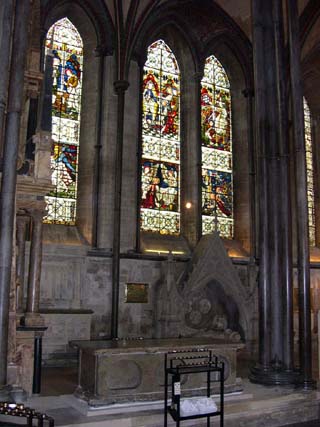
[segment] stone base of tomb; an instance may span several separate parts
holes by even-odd
[[[208,349],[221,360],[225,362],[225,392],[242,391],[241,379],[237,378],[236,352],[245,346],[241,343],[208,338],[172,338],[170,339],[117,340],[97,341],[75,341],[71,343],[79,349],[79,385],[74,395],[88,402],[89,405],[94,406],[127,402],[162,400],[164,395],[164,355],[169,352],[204,348]],[[206,390],[206,374],[185,375],[180,383],[186,396],[204,394]],[[212,381],[212,393],[218,392],[218,383]]]

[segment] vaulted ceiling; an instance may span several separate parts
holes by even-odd
[[[158,6],[166,3],[168,4],[174,2],[171,0],[124,0],[120,1],[108,0],[104,0],[115,25],[117,18],[117,11],[114,9],[120,7],[122,10],[124,22],[134,21],[134,25],[142,23],[147,16]],[[239,26],[246,35],[251,39],[251,0],[211,0],[211,2],[219,5]],[[298,0],[298,3],[300,15],[308,3],[309,0]],[[181,7],[183,7],[184,0],[179,0],[178,3],[181,3]],[[202,1],[204,0],[198,0],[198,6]]]
[[[116,53],[118,67],[118,79],[124,79],[129,61],[138,45],[137,40],[147,36],[157,28],[162,26],[173,16],[175,20],[180,20],[184,30],[189,36],[193,34],[202,42],[206,44],[210,35],[215,34],[223,27],[218,24],[222,22],[233,29],[235,34],[250,44],[251,38],[251,4],[253,0],[38,0],[43,7],[44,15],[48,16],[59,8],[66,13],[75,7],[82,7],[90,17],[91,21],[96,23],[95,27],[98,38],[98,42],[108,50]],[[316,27],[315,23],[319,13],[319,0],[298,0],[302,32],[305,36]],[[306,49],[306,44],[310,43],[310,35],[304,46],[305,50],[311,51],[310,46]],[[319,29],[314,36],[317,42],[320,38]],[[284,10],[288,0],[283,0]]]

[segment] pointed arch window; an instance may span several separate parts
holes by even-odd
[[[201,84],[201,129],[202,145],[201,149],[202,157],[202,234],[207,234],[213,232],[217,227],[222,237],[231,239],[233,236],[233,227],[234,223],[233,214],[233,185],[232,162],[231,103],[230,85],[228,77],[221,63],[212,55],[205,60],[204,74]]]
[[[80,35],[75,27],[66,17],[55,23],[48,31],[45,44],[47,54],[52,52],[53,56],[52,116],[52,137],[53,141],[51,155],[51,164],[53,189],[46,198],[47,212],[44,222],[61,224],[74,225],[76,218],[77,185],[78,177],[79,136],[80,123],[83,55],[83,44]]]
[[[163,40],[158,40],[149,46],[146,62],[143,71],[142,94],[142,149],[140,218],[141,230],[168,235],[177,235],[180,231],[180,93],[180,74],[178,64],[173,53]]]
[[[310,246],[315,246],[315,228],[314,189],[313,163],[312,135],[311,122],[311,116],[310,109],[307,102],[303,97],[304,113],[305,142],[306,156],[307,182],[307,195],[308,211],[309,233],[309,242]]]

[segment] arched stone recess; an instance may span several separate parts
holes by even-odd
[[[65,231],[65,226],[57,225],[45,225],[44,233],[47,239],[62,243],[68,243],[68,235],[73,241],[92,243],[96,212],[99,207],[104,202],[96,195],[103,192],[95,186],[96,175],[102,173],[97,168],[97,143],[98,134],[104,135],[104,129],[97,129],[99,102],[99,98],[103,82],[99,82],[102,66],[104,79],[108,71],[104,56],[112,54],[114,41],[114,27],[103,2],[71,1],[60,0],[62,1],[47,1],[43,7],[41,15],[41,32],[42,44],[49,28],[60,19],[67,17],[77,29],[83,41],[83,49],[84,53],[83,68],[82,96],[79,153],[78,180],[77,205],[76,227],[71,230]],[[109,88],[104,88],[106,93]],[[106,13],[101,13],[102,9]]]
[[[48,29],[56,22],[66,16],[76,28],[82,38],[84,55],[83,68],[79,163],[79,170],[76,226],[69,226],[50,224],[44,224],[40,307],[48,327],[44,340],[44,361],[50,359],[51,354],[60,352],[62,348],[56,345],[56,337],[62,333],[68,323],[68,334],[63,351],[69,352],[68,340],[77,338],[88,339],[107,329],[110,322],[110,259],[98,259],[88,254],[88,250],[94,243],[94,228],[99,238],[98,245],[106,247],[107,220],[113,205],[107,206],[108,198],[112,183],[108,179],[110,168],[114,163],[113,134],[108,126],[109,122],[115,123],[116,108],[110,100],[114,95],[113,83],[114,79],[114,60],[113,55],[115,31],[104,2],[99,0],[92,2],[88,0],[42,2],[41,18],[39,39],[45,40]]]
[[[307,38],[310,36],[310,32],[316,28],[316,24],[319,18],[320,14],[320,3],[316,0],[309,0],[307,3],[300,16],[299,21],[300,34],[301,46],[305,48]]]
[[[319,183],[320,172],[319,168],[320,154],[319,146],[320,140],[320,109],[319,102],[320,92],[319,88],[320,82],[320,74],[319,70],[320,64],[320,32],[318,32],[318,44],[314,45],[312,49],[306,55],[302,60],[302,71],[304,86],[304,95],[310,109],[311,121],[313,156],[314,186],[314,196],[316,247],[319,248],[320,244],[320,181]],[[320,260],[320,251],[315,248],[311,248],[311,260]]]
[[[108,54],[112,54],[114,47],[114,28],[110,14],[103,0],[99,0],[92,2],[88,0],[46,0],[42,2],[41,17],[41,23],[42,35],[44,38],[48,29],[58,20],[64,17],[68,17],[77,28],[81,35],[84,36],[95,37],[96,41],[96,46],[94,47],[100,46],[104,48]],[[86,44],[85,38],[83,43]]]
[[[146,32],[146,36],[141,44],[136,44],[135,55],[139,62],[141,74],[145,63],[148,46],[160,39],[164,41],[174,54],[180,70],[180,142],[180,151],[181,155],[180,162],[181,167],[180,184],[180,214],[181,232],[180,236],[149,235],[138,230],[138,235],[140,234],[139,245],[142,250],[154,247],[170,250],[180,249],[186,253],[189,251],[187,241],[192,245],[196,243],[198,236],[199,220],[198,216],[199,194],[198,190],[199,184],[198,166],[199,162],[199,156],[198,145],[200,124],[199,120],[198,103],[199,96],[198,89],[198,80],[196,70],[194,54],[191,44],[182,28],[178,23],[167,17],[164,25],[159,25],[153,30],[148,26]],[[187,200],[192,200],[193,208],[187,217],[183,208]],[[137,207],[140,200],[140,183],[139,185]],[[137,215],[137,223],[139,224],[139,206]],[[140,118],[142,113],[140,105]]]
[[[155,320],[156,336],[205,336],[232,341],[242,340],[250,345],[255,338],[256,326],[254,293],[241,282],[237,271],[227,254],[222,241],[216,232],[202,237],[194,252],[187,271],[178,269],[174,262],[168,260],[166,276],[163,281],[157,285],[157,299],[155,311]]]
[[[231,85],[233,124],[234,156],[234,177],[235,231],[234,238],[241,242],[246,254],[255,249],[255,177],[253,135],[251,120],[252,85],[251,52],[251,44],[241,30],[218,6],[206,1],[200,3],[195,1],[173,2],[161,5],[145,23],[137,35],[133,52],[142,69],[145,60],[148,45],[161,37],[170,47],[176,56],[181,72],[181,236],[191,248],[195,247],[201,236],[201,160],[200,117],[200,84],[205,58],[210,55],[215,55],[226,69]],[[141,234],[141,249],[154,245],[150,240],[150,236]],[[172,245],[166,241],[163,246],[170,250]],[[191,209],[185,209],[186,202],[191,202]],[[153,235],[152,240],[158,240]],[[166,240],[161,236],[161,242]],[[192,25],[190,20],[192,15]]]
[[[212,235],[204,236],[201,240],[194,255],[193,268],[183,286],[182,294],[188,297],[189,303],[188,312],[186,316],[187,325],[193,324],[193,327],[196,327],[198,317],[202,329],[223,330],[229,329],[240,334],[242,339],[251,338],[250,323],[250,319],[254,315],[250,311],[249,305],[253,309],[254,304],[249,304],[250,297],[247,291],[242,284],[236,271],[224,248],[222,241],[216,233]]]
[[[253,255],[256,237],[256,232],[255,225],[256,221],[255,214],[255,150],[253,136],[253,124],[251,115],[253,98],[252,88],[253,86],[253,79],[252,68],[250,64],[251,50],[249,45],[245,43],[240,39],[237,42],[232,35],[227,31],[221,31],[217,35],[213,36],[203,48],[201,61],[203,65],[206,58],[211,55],[215,56],[224,68],[228,77],[230,84],[232,119],[232,143],[233,167],[234,240],[239,241],[247,253]]]
[[[320,290],[320,277],[318,267],[320,259],[320,161],[320,107],[319,103],[320,95],[320,4],[316,1],[310,0],[303,11],[300,17],[301,62],[301,74],[303,85],[303,95],[308,104],[310,110],[313,163],[314,204],[315,228],[315,246],[310,247],[310,271],[311,305],[314,316],[320,308],[318,295]],[[295,311],[295,315],[297,316],[297,311]],[[293,308],[297,310],[297,306]],[[316,327],[313,330],[314,333]]]

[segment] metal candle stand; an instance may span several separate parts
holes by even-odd
[[[26,418],[26,426],[30,427],[34,426],[33,421],[37,421],[37,427],[54,427],[54,419],[45,414],[37,412],[33,409],[24,406],[24,404],[19,404],[7,402],[0,402],[0,415],[5,415],[15,417],[19,417]],[[17,424],[10,422],[10,426],[21,426],[21,423]],[[0,426],[3,425],[0,420]]]
[[[167,416],[168,412],[176,422],[176,426],[180,427],[180,421],[207,417],[207,427],[210,427],[210,417],[220,416],[220,427],[223,427],[224,419],[224,363],[218,360],[217,356],[213,356],[211,350],[207,349],[189,349],[191,350],[169,352],[165,354],[165,387],[164,410],[164,427],[167,427]],[[214,380],[220,383],[220,388],[219,409],[205,413],[193,414],[183,416],[180,411],[181,379],[181,375],[197,374],[195,373],[207,373],[207,386],[206,395],[209,399],[211,392],[211,373],[217,373],[218,379]],[[169,377],[171,377],[171,405],[168,405],[168,397]]]

